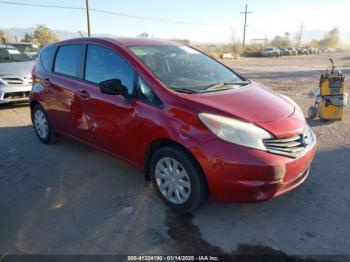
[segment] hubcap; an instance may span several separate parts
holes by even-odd
[[[40,138],[44,139],[47,137],[48,133],[48,125],[46,117],[42,111],[40,110],[38,110],[35,112],[34,121],[35,128]]]
[[[155,176],[157,185],[160,191],[165,198],[172,203],[177,204],[182,204],[187,201],[190,195],[191,191],[191,186],[189,177],[185,169],[178,161],[171,157],[164,157],[157,162],[155,169]]]

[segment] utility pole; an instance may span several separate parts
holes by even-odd
[[[247,15],[248,13],[252,13],[253,12],[248,12],[247,10],[248,8],[246,3],[245,7],[245,11],[240,13],[245,15],[244,24],[243,39],[243,43],[242,48],[243,46],[243,50],[244,52],[245,44],[246,28],[247,26],[246,21],[247,23]]]
[[[91,34],[90,27],[90,19],[89,4],[89,0],[86,0],[86,8],[87,20],[88,34],[89,38]]]
[[[304,26],[303,22],[302,21],[300,28],[299,34],[298,37],[298,46],[302,45],[301,44],[303,30]]]

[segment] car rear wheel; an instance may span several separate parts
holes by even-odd
[[[49,120],[48,116],[43,107],[38,104],[33,108],[32,113],[32,120],[34,129],[36,134],[42,143],[47,144],[52,143],[53,141],[53,133],[50,121]]]
[[[166,146],[156,151],[151,160],[151,176],[153,185],[161,198],[167,205],[175,211],[181,213],[187,213],[191,212],[200,206],[204,202],[207,197],[208,193],[207,185],[204,176],[201,171],[196,162],[190,154],[178,146]]]

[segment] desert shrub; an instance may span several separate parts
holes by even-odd
[[[248,57],[257,57],[261,56],[260,53],[261,48],[256,46],[250,46],[246,47],[243,53],[243,56]]]

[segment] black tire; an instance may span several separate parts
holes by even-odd
[[[186,151],[179,146],[172,145],[170,146],[166,146],[161,148],[154,153],[151,159],[150,168],[150,173],[152,182],[155,189],[160,197],[165,203],[168,206],[176,212],[181,213],[189,213],[193,211],[197,208],[202,205],[207,198],[208,194],[208,189],[206,181],[204,175],[201,170],[194,158]],[[170,157],[176,160],[183,166],[187,173],[190,181],[191,187],[190,194],[188,198],[184,203],[180,204],[175,204],[170,201],[164,197],[159,188],[156,180],[155,171],[157,163],[164,157]]]
[[[308,118],[311,119],[315,119],[317,116],[317,110],[316,106],[311,106],[308,110]]]
[[[47,114],[43,107],[39,104],[35,105],[31,112],[31,115],[33,127],[37,136],[42,143],[46,144],[50,144],[54,142],[54,132],[53,132],[51,123]],[[42,136],[44,135],[39,131],[37,126],[36,124],[35,115],[39,112],[41,112],[42,115],[45,119],[47,123],[47,131],[46,135]]]

